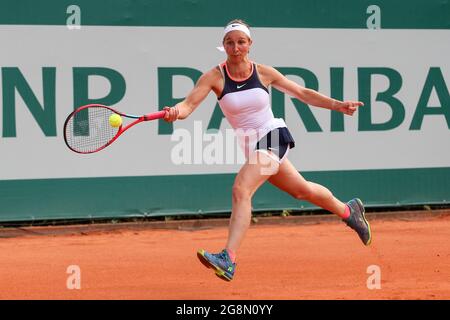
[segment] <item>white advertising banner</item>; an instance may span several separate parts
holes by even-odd
[[[183,98],[194,86],[193,79],[175,72],[180,68],[191,68],[203,73],[226,59],[215,47],[221,44],[222,28],[192,27],[82,27],[78,30],[70,30],[64,26],[4,26],[0,27],[0,102],[0,180],[23,179],[231,173],[238,171],[243,159],[229,132],[231,126],[223,119],[218,131],[208,130],[217,100],[213,92],[187,120],[174,122],[174,134],[160,134],[158,121],[139,124],[128,131],[109,147],[95,154],[82,155],[71,152],[63,142],[63,124],[66,117],[75,107],[81,96],[85,95],[80,71],[89,68],[106,69],[124,81],[125,91],[111,107],[126,113],[139,115],[159,111],[162,92],[174,98]],[[319,92],[331,96],[333,87],[342,88],[343,98],[349,100],[365,99],[365,115],[362,119],[361,111],[352,117],[346,116],[340,130],[332,130],[331,111],[312,107],[313,123],[305,124],[306,114],[299,113],[290,98],[284,97],[284,119],[297,143],[288,156],[299,171],[450,167],[450,101],[448,85],[450,81],[450,30],[386,30],[253,28],[252,33],[254,41],[250,54],[252,61],[290,71],[288,77],[301,85],[306,85],[305,80],[291,70],[302,70],[317,80]],[[120,90],[110,78],[97,74],[88,77],[87,99],[100,99]],[[164,80],[164,71],[175,69],[171,82]]]

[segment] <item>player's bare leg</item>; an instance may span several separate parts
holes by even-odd
[[[308,201],[341,217],[346,224],[357,232],[364,245],[369,245],[371,242],[371,233],[370,226],[365,217],[365,211],[361,200],[356,198],[351,200],[345,204],[336,198],[329,189],[319,184],[305,180],[288,159],[285,159],[280,166],[278,173],[269,178],[269,182],[298,199]]]
[[[285,159],[280,166],[278,173],[270,178],[268,181],[280,189],[288,193],[295,198],[301,200],[305,200],[329,211],[341,217],[345,217],[345,213],[346,205],[335,197],[329,189],[319,184],[305,180],[303,176],[299,173],[288,159]]]
[[[260,152],[254,152],[252,157],[241,169],[235,179],[232,191],[232,212],[229,227],[229,233],[226,248],[234,253],[237,251],[241,244],[245,234],[250,224],[251,218],[251,204],[252,196],[256,191],[270,176],[272,174],[278,171],[279,165],[278,163],[265,154]]]
[[[242,242],[251,220],[251,200],[253,195],[256,191],[270,176],[278,171],[279,164],[264,153],[255,152],[241,169],[236,177],[232,191],[232,212],[229,225],[229,232],[226,247],[223,251],[217,254],[212,254],[202,249],[197,252],[197,256],[204,265],[215,270],[216,275],[225,280],[229,281],[233,279],[236,265],[235,261],[236,253]]]

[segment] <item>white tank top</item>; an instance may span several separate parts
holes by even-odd
[[[275,118],[272,111],[270,101],[270,96],[267,88],[261,83],[256,69],[256,65],[252,62],[252,71],[250,75],[247,79],[239,81],[232,78],[227,69],[226,63],[222,63],[219,67],[222,73],[224,80],[224,88],[218,99],[219,106],[232,127],[234,129],[241,147],[247,156],[249,151],[254,150],[257,142],[268,133],[277,128],[286,127],[285,121],[280,118]]]

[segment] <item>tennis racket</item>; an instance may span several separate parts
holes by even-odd
[[[164,118],[166,111],[161,111],[139,116],[131,115],[122,113],[104,105],[96,104],[90,104],[78,108],[69,114],[64,124],[64,140],[68,148],[76,153],[87,154],[97,152],[112,144],[117,138],[130,128],[135,125],[141,122]],[[124,126],[120,120],[120,125],[113,126],[110,122],[110,117],[115,114],[119,116],[136,120]]]

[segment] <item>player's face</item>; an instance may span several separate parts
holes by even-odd
[[[234,58],[245,57],[248,53],[251,46],[252,42],[244,32],[237,30],[235,30],[228,33],[225,37],[223,41],[223,45],[228,57]]]

